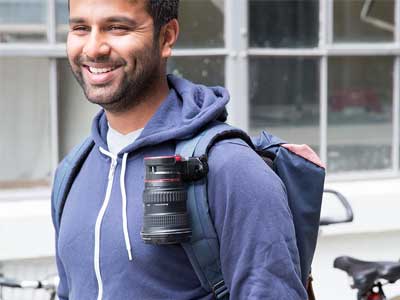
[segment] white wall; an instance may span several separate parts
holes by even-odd
[[[0,235],[1,239],[0,248],[0,261],[50,256],[54,255],[54,232],[50,214],[50,191],[38,189],[25,192],[21,191],[16,191],[2,192],[0,195]]]

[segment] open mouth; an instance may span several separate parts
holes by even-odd
[[[84,70],[85,77],[88,83],[94,85],[102,85],[111,83],[118,75],[120,72],[116,71],[123,66],[121,65],[107,66],[103,66],[95,67],[86,65],[82,65],[82,66]]]
[[[103,74],[111,72],[119,67],[119,66],[103,68],[98,68],[87,66],[85,64],[85,67],[90,73],[95,74]]]

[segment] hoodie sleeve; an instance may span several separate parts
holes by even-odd
[[[211,149],[209,156],[208,190],[211,214],[220,242],[220,255],[223,275],[230,292],[230,299],[302,300],[307,298],[300,276],[299,259],[292,216],[288,206],[285,189],[280,179],[265,163],[258,155],[243,142],[235,139],[220,142]]]

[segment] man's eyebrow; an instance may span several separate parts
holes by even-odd
[[[133,26],[137,25],[137,22],[135,20],[128,17],[120,16],[113,16],[105,19],[106,22],[111,23],[124,23]]]
[[[131,26],[136,26],[137,24],[138,23],[134,20],[130,18],[122,16],[112,16],[105,19],[104,22],[109,23],[123,23],[127,24]],[[83,18],[79,17],[73,17],[69,19],[69,23],[72,24],[81,24],[86,22],[87,21]]]
[[[76,17],[74,18],[69,18],[69,23],[72,24],[78,24],[85,23],[85,19],[84,18]]]

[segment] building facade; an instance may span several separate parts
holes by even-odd
[[[400,228],[395,212],[400,210],[400,124],[399,120],[400,84],[400,0],[181,0],[181,36],[169,64],[169,72],[209,85],[224,85],[230,90],[229,121],[253,134],[265,129],[293,143],[307,143],[319,153],[327,168],[327,187],[337,188],[348,197],[355,211],[355,220],[352,224],[322,229],[315,267],[317,291],[323,300],[333,300],[339,288],[343,290],[343,300],[354,299],[344,275],[332,269],[332,259],[339,254],[350,254],[367,259],[398,260]],[[52,176],[59,161],[77,143],[88,134],[92,117],[100,109],[88,103],[70,72],[66,58],[65,43],[68,30],[67,0],[0,0],[0,110],[3,125],[0,129],[0,155],[3,159],[0,171],[0,233],[8,242],[0,246],[0,261],[52,256],[52,234],[49,218],[49,200]],[[39,246],[26,249],[26,239]]]

